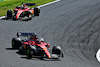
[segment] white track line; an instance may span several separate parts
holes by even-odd
[[[99,49],[96,54],[96,57],[99,62],[100,62],[100,49]]]
[[[39,8],[52,4],[60,1],[62,0],[58,0],[48,3],[38,6]]]
[[[1,16],[3,17],[0,17],[0,19],[5,18],[5,16]]]
[[[60,1],[62,0],[55,0],[55,1],[48,3],[38,6],[38,8],[39,8],[52,4]],[[5,18],[5,16],[1,16],[3,17],[0,17],[0,19]]]

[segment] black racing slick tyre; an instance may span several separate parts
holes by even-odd
[[[7,17],[8,19],[12,18],[13,13],[12,10],[8,10],[7,13]]]
[[[58,57],[62,57],[63,59],[64,55],[60,47],[61,46],[53,46],[52,50],[52,54],[56,54],[60,56]]]
[[[35,16],[39,16],[40,10],[40,8],[39,10],[36,6],[34,9],[34,14]]]
[[[29,59],[31,59],[33,55],[33,52],[29,46],[27,46],[27,50],[26,51],[28,60]]]
[[[17,48],[18,50],[21,45],[21,39],[19,38],[13,38],[12,41],[12,48]]]
[[[12,20],[16,21],[17,20],[15,14],[13,17],[12,15]]]
[[[61,54],[61,50],[57,49],[55,45],[54,47],[53,45],[52,54],[56,54],[60,55]]]
[[[25,53],[26,55],[26,49],[25,51],[24,45],[21,45],[19,48],[19,52],[21,53]]]

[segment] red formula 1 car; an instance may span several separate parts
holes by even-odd
[[[46,42],[45,42],[43,38],[39,38],[39,40],[36,35],[37,34],[31,33],[17,33],[17,38],[13,38],[12,41],[12,47],[14,48],[18,48],[19,50],[19,52],[24,53],[26,53],[27,57],[31,59],[32,57],[47,58],[57,59],[64,56],[63,55],[63,54],[60,46],[53,46],[53,48],[51,49],[49,48],[50,44]],[[19,37],[22,36],[27,37],[23,39]]]
[[[15,20],[19,19],[26,20],[31,20],[33,18],[31,17],[38,16],[39,16],[40,10],[37,6],[36,8],[36,4],[32,3],[28,3],[24,4],[22,2],[22,6],[16,6],[15,10],[14,8],[14,14],[13,11],[11,9],[7,11],[6,19],[11,19]],[[32,6],[35,5],[35,7],[30,9],[28,6]]]

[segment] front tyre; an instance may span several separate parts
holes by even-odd
[[[27,20],[32,20],[33,15],[30,13],[29,15],[29,19]]]
[[[16,20],[15,21],[17,20],[15,14],[12,18],[12,20]]]
[[[60,57],[64,57],[63,53],[60,46],[53,46],[52,50],[52,54],[56,54]]]
[[[15,48],[15,39],[13,37],[12,42],[12,48]]]
[[[27,48],[26,54],[27,52],[27,58],[30,59],[32,58],[33,54],[33,52],[29,46]]]

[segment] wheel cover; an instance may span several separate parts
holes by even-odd
[[[14,41],[12,41],[12,45],[14,48]]]
[[[29,49],[27,49],[27,54],[29,54]]]

